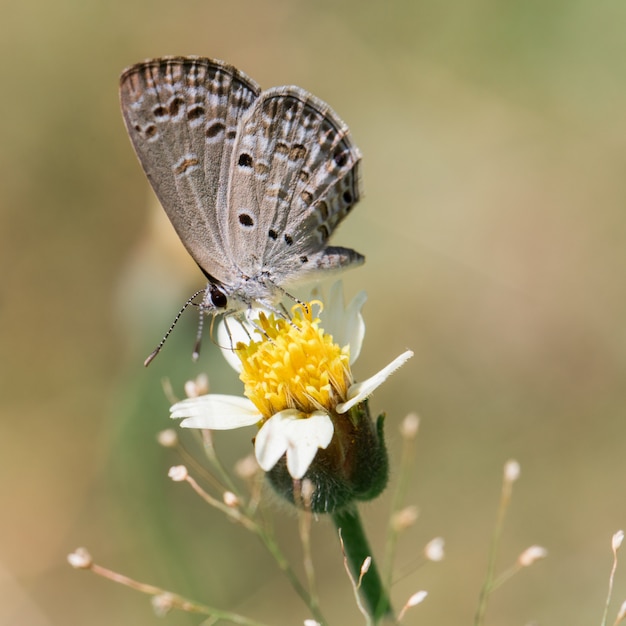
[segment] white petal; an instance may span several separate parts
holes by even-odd
[[[255,405],[247,398],[236,396],[217,394],[210,394],[184,400],[173,405],[170,409],[170,418],[187,418],[181,423],[182,427],[200,428],[216,430],[228,430],[256,424],[262,417]]]
[[[347,307],[345,307],[342,281],[337,281],[331,286],[328,297],[324,302],[324,309],[320,315],[321,325],[326,333],[332,335],[334,342],[340,346],[350,345],[350,364],[354,363],[359,356],[365,332],[365,324],[361,314],[361,310],[367,298],[366,291],[359,292],[351,301]]]
[[[257,329],[247,320],[242,320],[238,319],[233,316],[229,316],[220,320],[217,330],[217,342],[227,363],[240,374],[242,370],[242,364],[234,348],[240,342],[249,345],[251,336],[252,338]]]
[[[332,439],[334,428],[330,417],[325,413],[318,411],[306,419],[292,420],[288,427],[288,436],[289,446],[287,452],[287,468],[292,478],[299,479],[303,477],[320,448],[325,449]]]
[[[352,299],[346,310],[346,325],[347,331],[346,342],[350,347],[350,365],[355,362],[360,354],[365,334],[365,323],[362,315],[361,310],[367,299],[367,295],[365,291],[361,291]],[[344,343],[339,345],[346,345]]]
[[[375,375],[359,383],[353,384],[348,390],[348,400],[344,403],[337,405],[336,409],[338,413],[344,413],[357,404],[366,398],[378,387],[394,372],[415,354],[409,350],[402,354]]]
[[[334,430],[332,422],[327,414],[317,410],[308,417],[302,417],[301,413],[293,409],[289,409],[278,413],[273,416],[262,426],[255,440],[255,452],[257,460],[262,469],[269,472],[285,453],[287,454],[287,467],[292,477],[297,479],[302,478],[308,469],[319,448],[326,448],[332,439]]]
[[[287,450],[288,446],[288,442],[284,424],[294,416],[299,414],[296,410],[291,409],[277,413],[266,421],[259,431],[255,439],[255,455],[260,467],[265,471],[270,471],[274,466]]]

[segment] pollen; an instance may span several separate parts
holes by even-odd
[[[306,414],[319,410],[332,411],[337,404],[345,400],[351,380],[349,364],[349,347],[341,347],[333,342],[333,338],[321,328],[319,318],[313,317],[312,304],[321,305],[318,301],[303,305],[296,305],[292,311],[293,315],[291,320],[269,316],[261,313],[257,321],[258,331],[263,338],[248,345],[238,343],[236,350],[243,366],[240,377],[245,387],[245,393],[266,419],[284,409],[295,409]]]

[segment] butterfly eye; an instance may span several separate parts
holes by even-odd
[[[215,285],[211,283],[210,289],[210,293],[211,303],[217,308],[226,308],[227,304],[227,298],[225,294]]]

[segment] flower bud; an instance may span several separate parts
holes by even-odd
[[[442,561],[445,555],[444,546],[444,541],[442,537],[437,537],[427,543],[424,549],[424,554],[429,561],[437,562]]]
[[[222,495],[223,502],[230,508],[235,508],[239,507],[240,503],[239,499],[236,494],[230,491],[225,491]]]
[[[169,469],[168,473],[168,477],[170,478],[175,482],[180,482],[186,480],[188,476],[188,471],[185,465],[180,465],[178,466],[173,466]]]
[[[93,563],[92,558],[90,554],[87,549],[82,547],[77,549],[72,553],[67,556],[68,563],[76,569],[89,569]]]
[[[524,567],[528,567],[536,561],[547,557],[547,550],[541,546],[533,545],[522,552],[519,556],[517,560],[520,566]]]
[[[159,432],[157,436],[157,440],[160,445],[164,447],[175,447],[178,442],[178,438],[176,430],[172,429],[166,429]]]

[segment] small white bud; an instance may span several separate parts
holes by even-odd
[[[156,595],[151,598],[152,607],[158,617],[164,617],[173,607],[173,600],[171,594],[167,593]]]
[[[305,619],[304,622],[304,626],[322,626],[317,621],[310,619]]]
[[[427,592],[422,590],[417,592],[410,597],[402,608],[397,618],[397,622],[401,623],[403,619],[405,614],[409,608],[413,607],[421,603],[428,596]]]
[[[619,549],[623,541],[624,537],[624,531],[622,530],[618,530],[612,537],[612,549],[615,553]]]
[[[186,480],[188,476],[188,471],[185,465],[180,465],[178,466],[173,466],[168,470],[168,475],[173,481],[178,482]]]
[[[67,556],[67,561],[73,568],[78,569],[88,569],[92,566],[93,562],[92,558],[90,554],[87,549],[82,547],[77,549],[72,553]]]
[[[157,436],[157,440],[160,445],[164,447],[175,447],[178,441],[178,436],[176,430],[172,429],[166,429],[159,432]]]
[[[626,601],[624,601],[621,606],[618,613],[616,621],[616,623],[618,623],[622,620],[623,620],[626,615]]]
[[[364,560],[360,570],[360,575],[361,577],[368,572],[372,562],[372,558],[373,557],[369,556]]]
[[[417,605],[424,601],[428,594],[427,591],[422,590],[417,592],[410,597],[406,603],[406,607],[412,607]]]
[[[419,417],[414,413],[409,414],[402,420],[400,428],[400,433],[403,438],[407,440],[413,440],[417,435],[419,427]]]
[[[544,547],[535,545],[528,548],[522,552],[518,558],[518,563],[523,567],[527,567],[531,565],[536,561],[547,557],[548,552]]]
[[[222,497],[225,504],[230,508],[237,508],[240,502],[238,497],[233,492],[228,491],[224,492]]]
[[[184,386],[186,396],[189,398],[195,398],[199,396],[207,394],[209,390],[209,381],[207,373],[201,373],[193,380],[187,381]]]
[[[413,505],[410,505],[396,512],[392,517],[391,524],[393,529],[397,532],[401,532],[414,525],[419,515],[419,511],[417,507]]]
[[[514,460],[510,460],[505,464],[504,471],[504,477],[506,482],[513,483],[519,478],[520,474],[520,466],[518,462]]]
[[[194,398],[198,396],[200,394],[197,394],[195,381],[191,380],[185,382],[184,386],[185,396],[188,398]]]
[[[426,544],[424,549],[424,553],[426,558],[431,561],[436,562],[442,561],[445,555],[444,550],[444,539],[440,537],[436,537]]]

